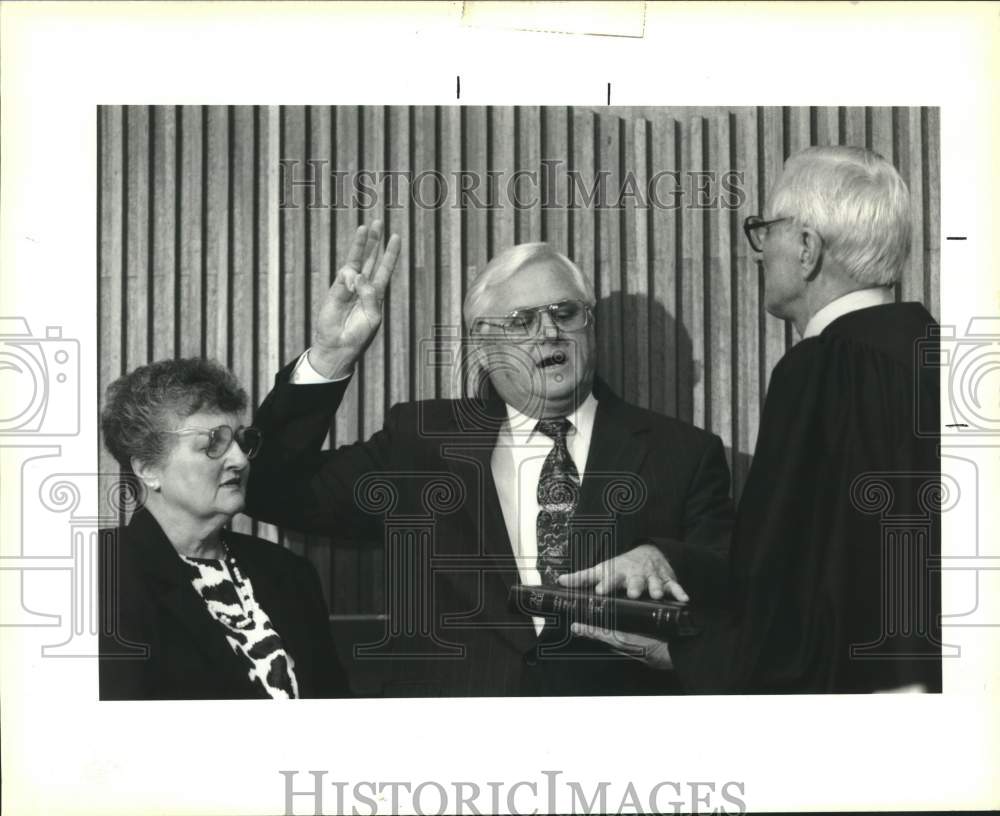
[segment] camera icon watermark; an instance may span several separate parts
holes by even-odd
[[[499,402],[496,398],[501,383],[511,396],[503,401],[517,403],[519,419],[510,422],[507,428],[514,440],[523,440],[535,432],[536,420],[531,418],[543,415],[543,408],[551,398],[567,401],[566,390],[582,388],[585,348],[578,339],[561,331],[557,337],[528,337],[513,340],[497,330],[481,330],[466,336],[460,326],[434,325],[431,336],[418,340],[416,373],[420,389],[431,394],[436,384],[440,391],[462,399],[455,406],[455,418],[459,429],[469,438],[476,435],[491,440],[496,436],[498,419],[509,419],[505,414],[499,418],[493,411]],[[424,403],[419,403],[420,432],[424,437],[449,436],[455,429],[440,427]]]
[[[146,654],[144,645],[126,642],[117,634],[119,583],[116,528],[123,514],[133,512],[141,505],[142,493],[136,477],[111,474],[58,472],[45,475],[33,486],[38,492],[31,498],[32,504],[45,512],[37,515],[36,521],[62,519],[66,537],[59,552],[33,553],[25,551],[24,539],[38,534],[43,528],[58,529],[61,525],[45,524],[22,530],[21,552],[0,553],[0,576],[14,576],[17,591],[5,597],[5,613],[16,612],[18,618],[12,622],[6,614],[0,618],[0,627],[43,626],[59,630],[41,648],[42,657],[97,658],[97,637],[105,639],[104,656],[137,658]],[[25,578],[29,575],[41,580],[42,594],[51,603],[55,597],[59,604],[41,613],[35,612],[25,597]]]
[[[63,338],[61,326],[47,326],[44,336],[33,336],[25,319],[21,317],[0,317],[0,391],[3,395],[0,411],[0,436],[74,436],[80,431],[80,350],[78,341]]]
[[[940,406],[940,418],[920,414],[921,400],[917,400],[916,432],[921,436],[976,437],[1000,435],[1000,317],[975,317],[970,320],[965,335],[958,335],[955,326],[944,325],[932,328],[916,345],[917,389],[927,387],[926,377],[936,378],[931,385],[944,384],[946,396]]]

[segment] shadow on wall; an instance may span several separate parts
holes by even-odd
[[[624,400],[701,427],[707,427],[702,417],[694,418],[693,391],[703,378],[703,363],[694,359],[692,339],[688,329],[657,300],[644,293],[624,293],[619,291],[599,299],[595,309],[597,343],[599,352],[598,373]],[[736,450],[727,445],[726,452],[733,479],[734,498],[738,498],[752,459],[752,452]],[[717,434],[719,429],[707,428]]]
[[[625,400],[690,423],[693,419],[693,388],[701,380],[702,372],[693,359],[691,336],[686,328],[657,300],[644,293],[624,293],[619,291],[599,299],[595,309],[597,340],[599,350],[598,373]]]

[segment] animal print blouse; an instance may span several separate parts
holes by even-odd
[[[210,615],[224,627],[227,640],[232,649],[246,663],[248,680],[273,698],[286,699],[299,697],[293,659],[285,650],[280,636],[274,628],[266,612],[255,600],[251,583],[241,572],[235,558],[227,547],[223,559],[207,559],[181,556],[191,570],[192,584],[206,604]]]

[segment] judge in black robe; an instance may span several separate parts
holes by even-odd
[[[701,557],[672,560],[680,583],[709,616],[702,638],[669,644],[670,657],[688,689],[697,692],[854,692],[908,689],[941,690],[940,638],[940,576],[933,561],[940,555],[940,467],[937,438],[939,403],[934,319],[920,303],[894,303],[892,288],[905,262],[910,237],[908,195],[898,172],[880,156],[859,148],[810,148],[790,159],[773,195],[767,218],[747,218],[746,234],[763,259],[767,310],[794,322],[802,338],[772,371],[752,465],[739,505],[728,565],[705,549]],[[625,645],[644,645],[649,658],[664,662],[662,643],[590,630],[591,636]]]
[[[817,336],[804,339],[783,358],[772,374],[753,463],[738,509],[728,587],[720,594],[711,574],[680,573],[681,582],[695,598],[712,599],[724,608],[705,633],[705,643],[674,644],[673,657],[689,688],[704,691],[852,692],[921,686],[926,690],[940,690],[939,579],[931,560],[939,554],[939,464],[936,439],[918,433],[914,421],[936,423],[938,396],[936,372],[916,359],[936,323],[920,303],[891,303],[858,309],[835,319]]]

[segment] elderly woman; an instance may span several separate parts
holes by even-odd
[[[270,542],[229,531],[226,526],[243,507],[250,462],[262,443],[259,431],[241,424],[248,397],[229,371],[206,359],[163,360],[138,368],[110,385],[101,419],[105,444],[126,472],[132,472],[144,487],[145,501],[126,527],[102,534],[100,699],[210,699],[328,697],[346,695],[346,683],[335,656],[326,609],[316,572],[306,560]]]

